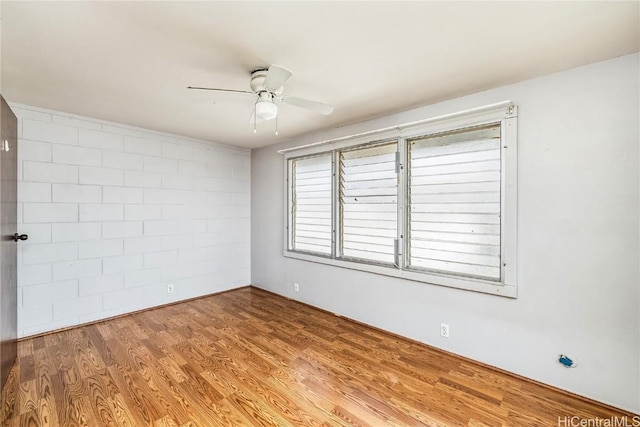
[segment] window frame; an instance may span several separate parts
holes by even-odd
[[[517,107],[509,101],[499,103],[401,125],[279,151],[284,156],[285,223],[283,257],[314,262],[442,286],[515,298],[517,297]],[[410,243],[407,211],[409,207],[408,190],[408,140],[429,135],[485,125],[499,122],[501,130],[501,192],[500,199],[501,207],[500,232],[501,282],[409,268],[407,257]],[[393,266],[339,256],[340,209],[339,202],[339,160],[340,150],[348,150],[390,142],[397,140],[399,164],[398,169],[397,227],[398,241],[396,254],[399,265]],[[331,172],[332,178],[331,210],[332,214],[332,247],[330,256],[290,249],[292,232],[292,179],[290,161],[325,154],[331,154],[332,164]]]

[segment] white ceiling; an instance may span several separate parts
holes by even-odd
[[[2,2],[2,94],[10,101],[245,147],[260,147],[312,131],[334,127],[519,81],[635,52],[639,49],[639,2],[182,2]],[[335,105],[335,113],[325,117],[287,105],[280,105],[279,136],[273,134],[273,121],[260,124],[254,136],[249,120],[252,104],[243,97],[185,90],[188,85],[249,90],[249,71],[273,63],[285,66],[295,73],[285,87],[285,94],[308,98]]]

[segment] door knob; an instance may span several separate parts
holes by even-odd
[[[22,240],[24,241],[28,239],[28,235],[26,234],[18,235],[20,234],[16,233],[13,236],[13,240],[17,242],[20,240]]]

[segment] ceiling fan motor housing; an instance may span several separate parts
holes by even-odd
[[[264,83],[267,75],[268,69],[258,69],[252,72],[251,77],[250,86],[253,92],[259,94],[263,92],[268,92],[274,95],[278,95],[282,92],[283,88],[282,86],[275,91],[271,91],[265,87]]]

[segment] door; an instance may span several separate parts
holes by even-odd
[[[17,231],[17,119],[4,99],[0,96],[1,107],[0,126],[0,247],[0,387],[3,386],[16,358],[17,346],[17,241],[14,237]]]

